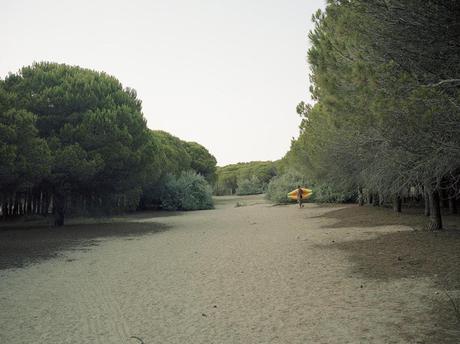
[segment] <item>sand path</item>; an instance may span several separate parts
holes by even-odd
[[[243,198],[244,206],[235,207],[236,198],[222,198],[215,210],[188,213],[176,216],[136,220],[146,222],[161,222],[171,227],[167,231],[135,237],[105,239],[87,251],[66,251],[62,256],[23,268],[0,271],[0,343],[140,343],[136,336],[146,344],[159,343],[424,343],[434,316],[425,298],[435,291],[429,279],[409,277],[386,282],[367,280],[351,272],[351,263],[344,251],[334,248],[335,243],[368,238],[382,232],[411,230],[402,226],[388,226],[371,228],[327,228],[334,220],[319,216],[332,209],[308,205],[302,209],[291,206],[271,206],[258,197]]]

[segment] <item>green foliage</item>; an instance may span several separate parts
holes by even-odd
[[[217,163],[215,157],[211,155],[207,149],[201,145],[195,142],[186,142],[185,147],[187,152],[190,157],[191,162],[190,167],[199,174],[203,176],[210,184],[215,180],[216,166]]]
[[[244,179],[238,182],[238,186],[236,192],[237,195],[249,195],[260,194],[264,193],[264,189],[265,185],[254,175],[249,179]]]
[[[287,196],[287,194],[297,188],[299,185],[304,187],[307,186],[307,182],[305,176],[304,176],[298,172],[290,171],[282,175],[276,177],[272,179],[268,185],[267,193],[266,194],[266,198],[273,202],[278,203],[289,203],[290,201]]]
[[[319,186],[314,195],[318,201],[340,201],[353,200],[355,191],[364,188],[389,200],[413,186],[434,190],[444,188],[452,195],[459,195],[460,149],[460,79],[460,66],[456,61],[460,52],[460,46],[453,47],[449,42],[454,41],[460,28],[458,24],[459,3],[454,1],[430,2],[390,0],[348,1],[329,1],[325,12],[318,11],[313,18],[316,28],[309,33],[311,47],[308,53],[308,59],[311,67],[312,95],[316,103],[310,106],[302,102],[296,107],[301,120],[299,137],[292,141],[290,150],[283,159],[283,165],[300,171]]]
[[[216,160],[214,156],[210,154],[206,148],[195,142],[186,142],[164,131],[156,131],[150,130],[150,143],[154,148],[157,153],[158,159],[156,162],[158,164],[157,168],[163,171],[163,175],[172,173],[177,175],[186,170],[193,170],[201,175],[210,182],[215,178],[216,164]]]
[[[151,135],[158,141],[159,146],[160,162],[163,175],[170,174],[178,175],[183,171],[191,169],[191,158],[186,149],[186,143],[178,138],[164,131],[151,131]]]
[[[357,199],[357,195],[356,193],[340,191],[335,190],[329,185],[322,184],[315,186],[315,191],[309,200],[316,202],[323,203],[344,203],[355,202]]]
[[[184,171],[177,177],[173,175],[168,175],[162,188],[161,203],[162,208],[168,210],[192,210],[209,209],[213,208],[212,189],[203,176],[199,175],[194,171]]]
[[[49,203],[53,198],[53,208],[58,226],[63,224],[64,213],[78,206],[83,214],[94,210],[106,212],[132,210],[145,205],[161,203],[160,184],[169,173],[178,176],[184,171],[193,169],[211,182],[215,177],[216,160],[202,145],[183,141],[165,132],[148,130],[142,112],[141,103],[133,89],[123,87],[117,79],[106,74],[74,66],[45,62],[22,68],[18,73],[8,75],[0,84],[0,195],[3,202],[0,206],[3,216],[18,215],[25,213],[48,213]],[[204,200],[192,192],[182,201],[181,208],[206,207]],[[180,181],[187,177],[181,176]]]
[[[36,116],[24,110],[11,109],[0,113],[0,193],[12,192],[16,190],[21,190],[30,186],[39,181],[50,173],[51,161],[51,157],[49,148],[45,140],[39,138],[35,125]]]
[[[147,179],[143,187],[143,191],[139,207],[143,209],[155,208],[160,207],[163,202],[161,189],[163,183],[171,178],[166,176],[172,175],[178,177],[182,172],[192,170],[201,175],[210,183],[215,177],[216,161],[215,157],[210,154],[206,148],[194,142],[186,142],[166,132],[149,130],[149,142],[146,150],[149,155],[149,160],[146,173]]]
[[[92,184],[92,190],[102,193],[123,192],[140,183],[142,166],[141,150],[147,141],[145,120],[141,112],[141,106],[134,91],[122,88],[121,84],[114,78],[105,74],[77,67],[51,63],[39,63],[29,67],[22,68],[18,74],[11,74],[5,80],[5,89],[10,95],[10,107],[30,112],[36,116],[36,125],[39,137],[46,141],[53,156],[49,181],[57,189],[64,183],[71,184],[71,188],[78,189],[82,188],[81,182]]]
[[[252,162],[233,164],[217,168],[217,178],[214,187],[214,193],[218,195],[232,194],[236,193],[241,184],[245,187],[249,187],[249,185],[247,181],[249,181],[257,179],[256,187],[250,187],[254,189],[264,189],[264,185],[267,185],[272,178],[277,174],[276,165],[274,162],[268,161],[256,161]]]

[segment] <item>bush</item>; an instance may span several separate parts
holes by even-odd
[[[190,210],[211,209],[213,208],[212,189],[204,177],[192,171],[185,171],[187,172],[182,172],[178,178],[170,174],[166,179],[161,194],[161,207],[166,210]]]
[[[245,179],[239,182],[238,183],[238,187],[236,191],[237,196],[238,195],[249,195],[260,194],[264,192],[264,185],[257,177],[253,176],[249,179]]]
[[[268,185],[268,188],[266,197],[273,202],[278,203],[287,203],[291,201],[287,197],[287,193],[295,189],[300,185],[303,186],[307,185],[305,177],[299,173],[294,171],[290,171],[285,174],[273,178]]]
[[[357,198],[356,193],[343,191],[334,190],[332,187],[326,184],[321,184],[315,187],[315,192],[312,196],[314,197],[314,201],[321,203],[342,203],[355,202]]]

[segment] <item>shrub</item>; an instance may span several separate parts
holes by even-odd
[[[264,192],[264,186],[262,182],[255,176],[253,176],[249,179],[245,179],[239,182],[238,183],[238,187],[236,191],[237,196],[238,195],[249,195],[260,194]]]
[[[307,185],[305,177],[299,173],[294,171],[290,171],[285,174],[273,178],[268,185],[268,188],[266,197],[273,202],[278,203],[287,203],[291,201],[287,197],[287,193],[295,189],[300,185],[303,186]]]
[[[357,194],[352,192],[334,190],[330,185],[326,184],[319,184],[315,189],[313,196],[314,201],[321,203],[342,203],[355,202],[357,198]]]
[[[181,173],[179,177],[177,177],[170,175],[166,178],[161,195],[161,207],[166,210],[190,210],[211,209],[213,208],[212,189],[204,177],[193,171],[187,171]]]

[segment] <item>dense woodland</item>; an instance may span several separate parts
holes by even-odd
[[[279,162],[263,161],[255,161],[251,162],[233,164],[222,167],[218,167],[216,173],[216,178],[214,186],[214,193],[217,195],[227,195],[236,194],[240,195],[255,194],[259,194],[265,192],[271,179],[279,173]]]
[[[311,67],[310,79],[312,84],[311,92],[316,103],[312,106],[301,102],[296,109],[302,118],[299,138],[293,141],[289,152],[284,159],[284,163],[301,171],[311,180],[328,186],[341,193],[355,193],[361,205],[366,201],[375,205],[393,203],[396,211],[401,211],[401,200],[408,197],[425,202],[425,214],[430,216],[430,229],[442,229],[441,209],[456,214],[460,189],[460,2],[453,0],[424,1],[388,0],[352,1],[329,1],[325,12],[318,11],[313,17],[315,28],[309,35],[311,46],[307,56]]]
[[[117,79],[109,75],[82,68],[52,63],[38,63],[24,68],[0,81],[0,188],[1,214],[4,219],[26,215],[55,213],[55,225],[63,225],[65,214],[74,213],[82,214],[107,213],[161,206],[165,199],[169,209],[175,204],[182,208],[180,204],[172,202],[165,185],[175,185],[171,180],[187,178],[203,190],[215,179],[216,160],[204,147],[196,143],[183,141],[165,132],[149,130],[142,113],[141,103],[133,89],[123,88]],[[212,207],[212,202],[206,202],[206,207]]]

